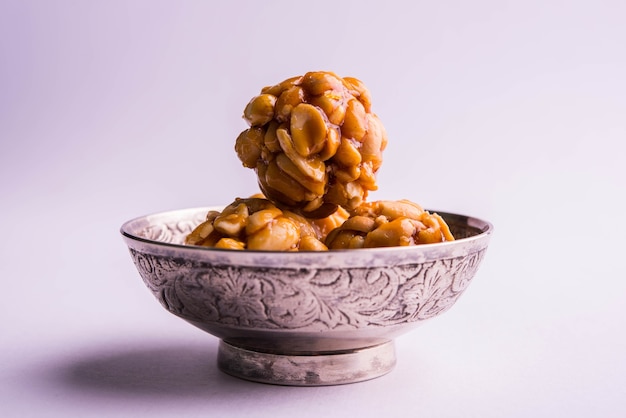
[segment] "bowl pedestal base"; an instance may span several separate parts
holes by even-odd
[[[217,360],[220,370],[232,376],[252,381],[270,384],[294,386],[318,386],[354,383],[379,377],[391,371],[396,363],[395,347],[393,340],[377,345],[358,349],[333,352],[286,354],[261,352],[239,347],[221,340],[219,344]]]

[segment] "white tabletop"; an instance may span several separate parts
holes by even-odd
[[[624,51],[626,3],[618,1],[558,2],[478,2],[271,2],[235,1],[230,3],[126,1],[88,2],[9,1],[0,3],[0,209],[0,276],[3,284],[0,308],[0,417],[94,416],[339,417],[619,417],[626,416],[626,322],[625,224],[626,56]],[[225,375],[215,366],[218,340],[166,312],[143,285],[118,231],[123,221],[152,212],[225,203],[257,191],[255,173],[241,166],[233,149],[235,138],[246,126],[241,117],[244,106],[262,87],[311,70],[326,70],[359,78],[371,89],[374,110],[386,126],[390,141],[378,177],[380,188],[370,199],[410,199],[430,208],[471,215],[491,221],[496,229],[482,266],[465,294],[449,312],[396,339],[398,364],[391,373],[371,381],[335,387],[281,387],[248,382]]]

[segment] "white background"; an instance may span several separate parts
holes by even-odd
[[[626,274],[624,269],[626,97],[626,2],[620,1],[275,1],[1,1],[0,6],[0,264],[0,415],[10,417],[44,416],[389,417],[620,417],[626,415]],[[374,199],[410,199],[430,208],[471,215],[492,221],[497,229],[481,269],[467,292],[448,313],[396,340],[398,365],[389,375],[363,383],[336,387],[298,388],[253,384],[224,375],[215,368],[217,340],[167,313],[144,287],[118,232],[123,221],[152,212],[225,203],[257,191],[255,173],[242,167],[233,149],[235,137],[246,127],[241,115],[246,104],[262,87],[311,70],[327,70],[361,79],[371,90],[374,106],[390,136]]]

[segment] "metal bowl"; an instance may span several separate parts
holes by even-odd
[[[136,266],[146,285],[168,311],[220,339],[217,362],[222,371],[241,378],[266,383],[306,386],[352,383],[378,377],[392,370],[396,362],[394,338],[448,310],[468,286],[483,259],[493,228],[489,222],[461,215],[437,212],[447,221],[457,241],[415,246],[318,252],[277,252],[224,250],[183,245],[184,237],[203,220],[209,210],[222,208],[195,208],[161,213],[142,217],[126,222],[120,229]]]

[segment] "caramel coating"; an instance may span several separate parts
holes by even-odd
[[[355,209],[350,217],[339,227],[330,232],[326,238],[325,243],[329,249],[375,248],[379,247],[406,246],[449,241],[455,240],[449,228],[441,216],[427,212],[418,205],[407,200],[391,201],[384,200],[365,203]]]
[[[186,238],[185,244],[227,249],[243,250],[290,251],[324,251],[328,249],[323,241],[331,230],[342,224],[348,217],[348,213],[344,210],[339,210],[325,218],[312,220],[307,219],[291,211],[280,209],[262,196],[256,195],[245,199],[238,198],[221,211],[211,211],[207,213],[206,220],[195,228]]]
[[[342,78],[331,72],[308,72],[302,76],[290,78],[276,85],[263,88],[260,94],[252,99],[245,108],[243,117],[250,126],[238,136],[235,145],[236,152],[243,165],[256,171],[259,185],[263,193],[271,201],[309,218],[323,218],[333,213],[340,207],[352,211],[365,202],[369,191],[378,189],[375,176],[382,163],[382,153],[387,144],[387,136],[381,121],[371,110],[371,98],[368,90],[360,80],[348,77]]]

